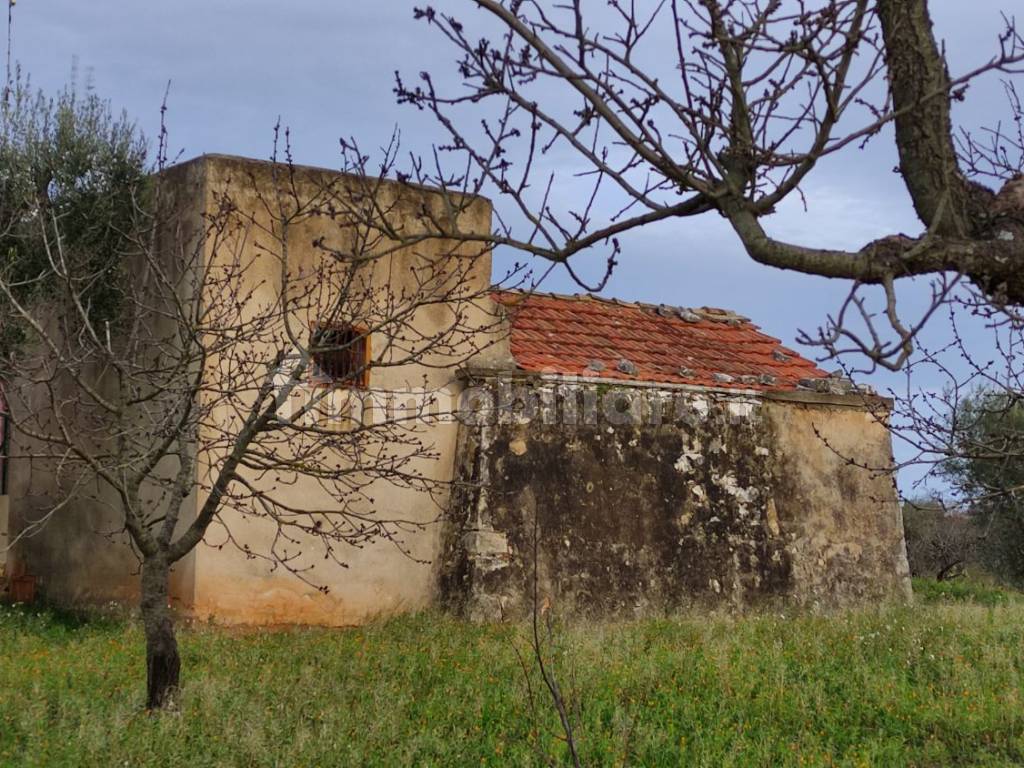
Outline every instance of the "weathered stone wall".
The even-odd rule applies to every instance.
[[[567,612],[631,615],[674,610],[691,605],[754,606],[778,601],[820,604],[910,594],[900,515],[891,477],[854,466],[848,461],[891,467],[889,434],[858,397],[803,395],[800,403],[753,394],[555,382],[535,380],[492,380],[476,390],[477,422],[463,425],[459,439],[458,478],[461,482],[446,531],[441,572],[441,597],[448,607],[480,619],[515,616],[530,607],[535,572],[539,594]]]

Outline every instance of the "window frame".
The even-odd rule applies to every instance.
[[[319,330],[330,332],[343,331],[352,333],[355,340],[362,342],[362,358],[357,375],[342,378],[326,375],[317,360],[318,355],[324,354],[310,351],[310,369],[308,383],[317,388],[359,389],[364,390],[369,388],[370,378],[370,364],[372,359],[371,346],[371,336],[367,327],[350,323],[313,321],[310,325],[310,339]]]

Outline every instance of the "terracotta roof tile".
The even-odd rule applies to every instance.
[[[511,351],[519,367],[527,371],[613,379],[763,390],[795,389],[800,379],[826,377],[826,373],[771,336],[761,333],[754,323],[727,310],[706,307],[687,309],[625,302],[586,295],[568,296],[507,291],[495,293],[495,299],[509,311],[511,322]],[[625,359],[636,366],[636,374],[622,372],[617,366]],[[734,380],[725,383],[715,380],[715,374],[725,374]],[[740,380],[744,376],[758,377],[756,382]],[[775,378],[768,383],[761,380],[762,375]]]

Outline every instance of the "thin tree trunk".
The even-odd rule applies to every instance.
[[[168,604],[169,563],[166,556],[157,555],[145,559],[142,570],[142,584],[141,607],[146,640],[147,690],[147,708],[157,709],[168,706],[179,688],[180,662],[172,616]]]
[[[937,581],[946,581],[960,575],[959,571],[955,570],[962,564],[963,560],[957,560],[939,569],[936,578]]]

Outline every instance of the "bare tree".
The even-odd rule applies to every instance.
[[[544,731],[539,705],[540,693],[534,691],[530,662],[541,676],[547,698],[558,716],[560,732],[559,738],[565,745],[571,764],[577,768],[581,766],[577,731],[578,707],[573,707],[563,691],[554,668],[557,642],[550,600],[547,596],[541,601],[539,566],[540,530],[539,521],[535,512],[532,533],[531,605],[530,661],[515,647],[515,653],[521,669],[531,715],[539,734]],[[553,766],[556,761],[538,744],[538,758]]]
[[[1003,511],[1016,509],[1021,490],[1005,468],[1019,462],[1021,437],[981,438],[964,406],[982,385],[1006,415],[1020,403],[1024,282],[1024,111],[1012,77],[1024,71],[1024,40],[1012,17],[1004,14],[1002,32],[969,70],[950,73],[925,0],[612,0],[604,5],[536,0],[472,0],[463,14],[421,6],[414,15],[445,39],[458,56],[454,77],[423,71],[416,81],[396,74],[396,98],[435,117],[450,139],[436,153],[458,169],[451,177],[494,191],[499,215],[492,241],[567,268],[574,280],[590,289],[601,289],[622,256],[620,236],[661,221],[716,214],[727,222],[751,259],[766,266],[848,281],[849,293],[833,314],[800,338],[853,373],[883,368],[908,374],[894,410],[876,413],[901,446],[901,468],[917,464],[948,488],[950,466],[989,466],[987,485],[957,488],[961,510],[1000,502]],[[922,226],[916,234],[893,233],[846,252],[771,236],[767,220],[786,199],[803,197],[803,186],[821,161],[881,141],[893,141],[904,185]],[[968,87],[985,74],[1004,78],[1006,113],[982,116],[988,127],[973,133],[953,124],[951,106],[969,98]],[[586,251],[606,254],[604,275],[589,284],[575,257]],[[907,281],[920,277],[930,285],[929,301],[905,301]],[[419,181],[438,179],[441,160],[414,165]],[[922,330],[946,321],[935,344],[924,344]],[[966,341],[961,325],[974,325]]]
[[[973,561],[979,538],[979,530],[971,516],[955,510],[950,510],[939,498],[904,502],[903,514],[908,560],[912,575],[930,577],[942,581],[963,575],[966,568]]]
[[[1024,373],[1021,354],[1024,349],[1024,322],[1017,311],[993,309],[981,296],[972,300],[960,296],[946,309],[950,339],[936,348],[922,347],[904,371],[906,384],[896,398],[891,420],[894,437],[903,445],[904,466],[915,467],[921,476],[919,487],[934,482],[950,496],[940,514],[942,539],[963,539],[961,543],[940,540],[932,554],[957,560],[972,556],[988,571],[1018,584],[1024,582]],[[965,316],[983,321],[984,333],[973,329],[969,337],[963,331]]]
[[[580,2],[546,3],[539,0],[474,0],[465,5],[483,12],[484,37],[467,29],[480,21],[423,7],[414,14],[445,37],[458,54],[458,90],[445,88],[445,79],[424,71],[416,83],[397,77],[397,99],[433,114],[451,137],[440,152],[455,156],[467,179],[484,181],[506,204],[492,240],[564,266],[583,284],[571,257],[597,247],[607,254],[606,280],[620,256],[619,235],[661,220],[716,213],[727,220],[752,260],[768,266],[851,281],[850,297],[819,331],[806,338],[834,355],[852,350],[896,371],[908,360],[921,327],[964,281],[996,309],[1024,303],[1024,192],[1020,103],[1009,81],[1010,131],[993,117],[993,128],[981,137],[954,131],[949,108],[983,72],[1018,73],[1024,60],[1024,41],[1009,17],[991,53],[972,70],[950,76],[924,0],[666,0],[648,3],[612,0],[600,8]],[[896,233],[849,252],[779,241],[761,223],[785,199],[796,194],[821,159],[871,142],[891,123],[903,179],[924,231],[914,237]],[[933,302],[918,318],[904,319],[897,302],[897,282],[921,274],[933,279]],[[544,158],[555,152],[573,169],[569,179],[549,170]],[[436,164],[417,164],[420,181],[437,180]],[[877,285],[882,309],[872,310],[864,292]],[[1002,185],[998,193],[978,181]]]
[[[169,569],[217,528],[222,541],[320,588],[310,552],[344,565],[348,549],[384,540],[409,553],[405,535],[425,525],[374,497],[383,483],[435,496],[440,506],[447,488],[423,467],[438,457],[427,427],[451,414],[451,402],[425,380],[401,392],[366,387],[367,377],[392,370],[454,369],[499,338],[486,299],[489,274],[479,279],[484,250],[447,237],[463,228],[478,200],[385,181],[398,146],[391,145],[376,175],[326,173],[295,167],[287,157],[258,171],[272,179],[240,178],[216,191],[192,230],[179,212],[195,192],[175,181],[184,171],[166,169],[162,142],[156,177],[133,190],[130,231],[121,232],[118,248],[97,261],[70,232],[55,191],[29,186],[6,223],[11,231],[35,233],[43,253],[29,272],[13,258],[0,271],[0,315],[6,329],[17,328],[22,342],[10,349],[1,369],[15,435],[11,458],[52,479],[48,506],[15,534],[28,537],[55,516],[73,514],[84,498],[113,508],[141,561],[141,611],[145,628],[149,708],[166,706],[179,686],[180,662],[168,599]],[[246,539],[247,526],[229,522],[256,518],[273,527],[272,543],[261,549]],[[315,247],[300,259],[294,239],[316,231]],[[114,289],[102,314],[95,310],[98,285]],[[315,481],[316,493],[290,492],[300,480]]]

